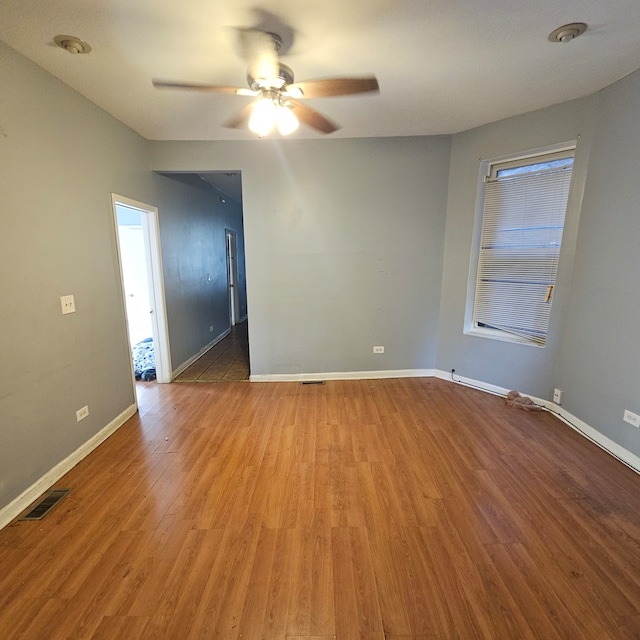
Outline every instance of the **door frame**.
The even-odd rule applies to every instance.
[[[225,248],[227,264],[227,279],[229,306],[229,316],[231,328],[240,321],[240,310],[238,284],[237,233],[230,229],[225,229]]]
[[[125,320],[127,332],[127,344],[131,355],[131,347],[128,336],[128,320],[126,310],[126,302],[121,263],[121,252],[118,234],[117,204],[140,212],[149,287],[151,321],[156,363],[156,378],[158,383],[169,383],[172,379],[170,348],[168,329],[160,239],[158,208],[112,192],[111,197],[118,262],[122,298],[125,311]],[[133,382],[135,389],[135,381],[132,358],[130,357]]]

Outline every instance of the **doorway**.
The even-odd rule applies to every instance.
[[[229,314],[231,328],[239,322],[240,314],[240,306],[238,286],[237,242],[237,237],[234,231],[227,229],[225,231],[226,239],[227,280],[228,284]]]
[[[158,216],[158,208],[112,193],[112,200],[121,277],[130,355],[134,347],[151,338],[155,363],[156,378],[159,383],[171,383],[171,366],[162,270]],[[132,376],[135,382],[133,356],[131,360]]]

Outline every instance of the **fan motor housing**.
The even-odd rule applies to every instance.
[[[278,76],[275,78],[254,78],[249,74],[247,74],[247,81],[251,90],[256,91],[267,88],[274,88],[279,89],[294,82],[294,75],[292,69],[286,65],[280,63]]]

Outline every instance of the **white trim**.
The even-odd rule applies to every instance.
[[[10,503],[0,510],[0,529],[2,529],[19,515],[33,502],[83,459],[93,451],[136,413],[137,408],[134,403],[67,457],[52,468]]]
[[[618,459],[635,471],[640,474],[640,458],[628,450],[618,444],[597,430],[556,404],[551,401],[543,400],[535,400],[547,410],[557,416],[560,420],[604,450]]]
[[[454,383],[477,388],[480,390],[493,394],[505,397],[510,390],[501,387],[473,379],[468,378],[440,370],[435,370],[435,377]]]
[[[509,333],[505,331],[491,328],[483,327],[473,326],[470,328],[466,328],[463,330],[463,334],[477,337],[503,341],[518,344],[540,348],[544,348],[546,345],[537,343],[513,333]]]
[[[250,375],[250,382],[283,382],[333,380],[355,380],[378,379],[400,378],[417,377],[434,377],[434,369],[412,369],[410,370],[392,370],[370,371],[348,372],[329,372],[309,373],[287,374],[254,374]]]
[[[503,330],[498,327],[491,329],[477,326],[478,303],[480,292],[478,279],[481,269],[481,258],[484,223],[489,211],[487,196],[488,182],[496,183],[494,167],[501,169],[507,166],[522,166],[550,159],[556,159],[567,157],[575,157],[579,136],[575,138],[569,141],[491,158],[480,159],[480,168],[477,183],[473,233],[469,266],[463,329],[463,333],[467,335],[544,348],[551,318],[547,317],[547,327],[545,337],[545,343],[539,344],[525,335],[518,335],[514,330]],[[566,225],[575,199],[579,200],[580,194],[576,192],[575,181],[572,176],[568,189],[566,206],[563,216],[563,225]],[[558,281],[559,261],[555,266],[553,294]],[[530,319],[536,318],[539,323],[543,319],[529,314]],[[562,247],[559,247],[558,260],[563,251]],[[553,313],[551,305],[547,311]],[[553,259],[549,257],[550,263],[553,264]]]
[[[555,151],[546,149],[536,153],[530,153],[526,152],[523,156],[519,153],[517,157],[511,156],[504,160],[496,161],[491,161],[489,165],[489,173],[486,178],[489,180],[494,180],[498,178],[497,173],[501,170],[523,166],[538,164],[541,159],[545,162],[574,157],[577,140],[574,140],[564,148]]]
[[[231,327],[238,324],[240,310],[238,284],[237,245],[237,234],[234,230],[225,228],[225,250],[227,266],[227,285],[229,308],[229,318]]]
[[[171,377],[170,373],[171,369],[170,341],[169,336],[162,262],[162,251],[160,242],[159,219],[157,208],[152,208],[142,217],[143,227],[148,235],[150,254],[148,258],[151,267],[150,273],[153,289],[151,293],[154,309],[153,318],[157,324],[158,339],[162,345],[160,352],[156,358],[157,383],[171,383]],[[158,369],[158,356],[160,361],[160,369]]]
[[[145,242],[146,259],[148,264],[149,292],[153,313],[151,317],[152,329],[155,348],[157,383],[171,383],[171,358],[162,263],[162,254],[160,242],[158,208],[111,192],[117,251],[120,256],[120,250],[118,234],[117,205],[140,211]],[[121,283],[123,303],[126,311],[126,303],[123,286]],[[132,363],[132,382],[135,393],[135,382]],[[120,257],[118,257],[119,267],[122,280]]]
[[[490,158],[481,159],[481,164],[488,168],[494,164],[500,164],[512,161],[520,162],[529,158],[539,156],[543,156],[558,153],[562,153],[576,149],[578,140],[580,136],[579,135],[575,138],[563,142],[536,148],[516,153],[507,154]]]
[[[551,401],[533,396],[529,396],[533,401],[547,411],[558,417],[561,421],[628,466],[640,475],[640,458],[615,442],[594,428],[555,403]],[[463,377],[440,370],[436,370],[434,375],[438,378],[478,389],[495,395],[506,396],[509,390],[477,380]]]
[[[174,379],[212,348],[231,333],[231,328],[229,328],[222,333],[204,347],[197,352],[196,354],[180,365],[172,373],[172,378]]]

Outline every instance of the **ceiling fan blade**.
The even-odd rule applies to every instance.
[[[290,106],[293,112],[300,122],[325,134],[331,133],[339,129],[340,126],[330,121],[321,114],[313,109],[295,100],[288,100],[286,105]]]
[[[241,109],[234,114],[230,119],[225,122],[223,126],[226,128],[244,128],[248,126],[248,123],[251,116],[254,105],[254,103],[252,102]]]
[[[279,73],[278,48],[279,44],[274,35],[257,29],[248,28],[238,30],[238,38],[241,55],[248,62],[248,67],[247,71],[250,76],[256,79],[270,79],[277,78]]]
[[[291,95],[298,98],[315,98],[337,96],[379,91],[379,85],[375,76],[361,76],[363,77],[343,78],[332,78],[304,81],[294,83],[286,86],[286,92]]]
[[[195,83],[179,82],[158,80],[154,79],[153,82],[154,87],[162,89],[166,88],[171,89],[182,89],[199,91],[204,92],[213,92],[231,94],[255,97],[259,94],[249,89],[233,87],[221,85],[214,85]]]

